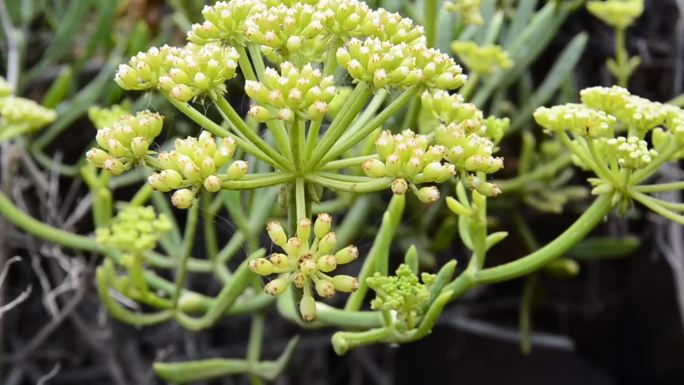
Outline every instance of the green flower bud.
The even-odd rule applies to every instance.
[[[110,159],[106,159],[103,163],[103,169],[109,172],[114,175],[119,175],[123,173],[126,169],[126,168],[123,163],[119,160],[114,158],[108,158]]]
[[[106,160],[110,157],[108,153],[100,149],[96,148],[91,148],[86,154],[86,159],[97,167],[102,168]]]
[[[512,63],[506,51],[501,47],[497,45],[486,45],[480,46],[476,43],[472,41],[453,41],[451,44],[451,49],[472,72],[482,76],[490,75],[502,69],[506,69],[511,67]]]
[[[335,233],[329,232],[322,237],[319,242],[318,249],[320,253],[324,254],[328,254],[332,253],[336,246],[336,238]]]
[[[267,225],[267,232],[272,242],[280,247],[284,247],[287,242],[287,236],[283,228],[278,221],[270,221]]]
[[[310,276],[315,273],[317,272],[317,263],[313,261],[310,257],[303,257],[299,264],[299,270],[306,276]]]
[[[337,263],[341,265],[349,263],[357,259],[359,254],[358,250],[355,246],[351,245],[338,251],[335,256]]]
[[[307,295],[305,294],[302,299],[300,303],[300,312],[304,321],[309,322],[313,321],[316,316],[316,303],[314,299],[311,295]]]
[[[376,159],[368,160],[362,164],[362,168],[365,174],[373,178],[380,178],[386,176],[386,172],[385,163],[380,160]]]
[[[290,262],[288,256],[284,254],[276,253],[274,253],[269,256],[270,263],[271,262],[275,268],[280,269],[285,269],[289,267]]]
[[[243,161],[234,161],[229,167],[226,173],[226,177],[230,180],[238,180],[242,178],[246,174],[248,170],[248,166],[247,162]]]
[[[213,193],[217,192],[221,190],[221,181],[218,177],[214,175],[211,175],[206,178],[205,179],[203,184],[205,189],[210,192],[214,192]]]
[[[354,277],[347,275],[337,275],[332,278],[332,283],[335,289],[342,292],[355,292],[358,288],[358,280]]]
[[[440,196],[439,190],[434,186],[430,186],[428,187],[424,187],[419,189],[416,195],[421,202],[429,204],[433,203],[438,201]]]
[[[287,241],[284,246],[282,246],[288,255],[293,257],[297,259],[301,256],[305,250],[305,246],[299,238],[295,237],[290,237]]]
[[[264,290],[267,294],[275,296],[282,294],[286,290],[289,285],[290,281],[286,278],[278,278],[271,281],[266,285]]]
[[[335,287],[332,282],[326,279],[317,279],[315,282],[315,289],[319,296],[326,298],[332,297],[335,293]]]
[[[307,243],[309,239],[311,234],[311,220],[307,218],[302,218],[297,221],[297,231],[296,229],[297,238]]]
[[[335,256],[333,255],[324,255],[319,258],[316,263],[317,267],[317,269],[325,273],[330,272],[336,269],[337,265],[337,261]]]
[[[191,190],[187,189],[181,189],[175,191],[173,195],[171,201],[174,206],[180,209],[186,209],[190,207],[193,203],[194,199],[194,194]]]
[[[405,180],[400,178],[401,179],[395,179],[391,184],[391,189],[394,194],[399,195],[404,195],[408,188],[408,184]]]
[[[274,270],[274,266],[268,259],[264,258],[256,258],[258,259],[251,260],[248,265],[251,271],[257,274],[264,276],[268,275],[273,274]]]
[[[140,137],[134,137],[131,141],[131,151],[133,155],[137,158],[141,158],[147,155],[150,143],[146,138]]]
[[[314,230],[315,238],[321,239],[330,232],[332,224],[332,218],[329,214],[325,213],[319,213],[314,224]]]

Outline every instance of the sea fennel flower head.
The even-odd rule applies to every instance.
[[[356,278],[346,275],[330,275],[338,266],[352,262],[358,258],[358,250],[353,244],[338,250],[335,233],[331,231],[332,217],[327,214],[319,214],[314,224],[307,218],[303,218],[298,221],[296,233],[289,238],[283,228],[277,221],[270,221],[267,226],[267,232],[273,243],[282,249],[283,253],[274,253],[268,258],[259,258],[250,262],[249,267],[255,273],[264,276],[279,275],[265,286],[265,292],[272,295],[280,295],[292,284],[303,291],[303,296],[299,307],[302,317],[306,321],[312,321],[316,315],[315,301],[313,297],[314,290],[319,296],[327,298],[333,296],[336,291],[347,292],[354,292],[358,286]]]
[[[97,130],[96,138],[99,148],[93,148],[87,152],[86,159],[97,167],[110,171],[113,175],[118,175],[134,166],[150,153],[149,148],[153,141],[161,132],[163,124],[163,116],[147,111],[142,111],[135,115],[125,114],[121,116],[109,126]]]
[[[248,172],[248,166],[246,162],[239,160],[233,162],[228,165],[236,149],[236,141],[231,138],[224,138],[218,141],[208,132],[204,131],[198,138],[190,137],[183,139],[176,139],[174,149],[168,152],[161,152],[156,159],[160,172],[154,173],[147,179],[151,186],[158,191],[166,192],[176,190],[172,197],[172,203],[179,208],[188,208],[192,203],[195,193],[202,187],[211,192],[216,192],[220,190],[223,181],[239,180]]]

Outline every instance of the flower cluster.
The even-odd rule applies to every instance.
[[[427,48],[423,42],[408,44],[404,43],[396,44],[378,39],[351,39],[345,46],[338,49],[337,54],[337,60],[349,73],[354,80],[367,82],[376,88],[393,87],[407,87],[421,85],[428,88],[449,89],[455,89],[463,85],[466,78],[461,69],[449,56],[434,49]]]
[[[163,119],[161,115],[147,111],[138,112],[135,116],[128,114],[122,116],[109,127],[103,127],[97,131],[96,140],[100,148],[94,148],[88,151],[86,155],[89,162],[114,174],[118,175],[131,168],[149,154],[149,148],[155,137],[159,135],[162,129]]]
[[[185,102],[202,95],[214,97],[225,92],[225,82],[235,77],[239,55],[234,48],[212,43],[197,45],[191,43],[183,47],[174,47],[164,46],[160,48],[153,47],[146,52],[140,52],[130,60],[128,64],[120,65],[114,80],[123,88],[129,90],[144,90],[159,89],[174,99]]]
[[[157,215],[152,207],[127,206],[121,209],[108,227],[100,228],[96,230],[96,238],[97,242],[104,246],[109,247],[129,253],[139,255],[154,248],[158,240],[163,234],[171,229],[171,221],[163,214]]]
[[[455,175],[456,171],[454,165],[441,163],[445,153],[444,147],[430,144],[429,136],[417,134],[408,129],[394,136],[390,131],[383,131],[375,142],[377,152],[380,159],[372,159],[363,163],[362,168],[367,175],[374,178],[390,177],[395,179],[392,185],[393,192],[400,195],[405,193],[410,186],[416,195],[422,202],[431,203],[439,200],[439,191],[435,186],[425,187],[418,189],[414,184],[425,183],[441,183],[447,181]]]
[[[538,108],[534,113],[534,117],[538,124],[550,132],[560,132],[566,130],[570,131],[574,135],[580,137],[598,138],[603,137],[612,137],[613,130],[616,122],[616,118],[606,112],[592,109],[582,104],[569,103],[564,105],[554,106],[549,108],[543,107]]]
[[[249,40],[260,45],[264,54],[271,62],[278,63],[285,61],[296,61],[300,59],[306,62],[321,62],[327,47],[324,31],[323,20],[323,14],[314,6],[303,3],[296,3],[291,6],[282,4],[268,8],[265,12],[254,13],[247,21],[245,34]]]
[[[376,292],[376,298],[371,301],[371,308],[375,310],[393,311],[396,312],[396,318],[407,331],[415,328],[420,316],[422,316],[429,299],[429,287],[434,281],[436,276],[431,274],[423,273],[420,281],[408,265],[403,264],[398,267],[394,276],[381,276],[377,271],[373,277],[369,277],[366,281],[369,287]]]
[[[481,0],[456,0],[452,1],[445,1],[444,6],[447,11],[456,13],[460,14],[467,23],[475,25],[480,25],[484,22],[482,16],[480,12],[481,4]]]
[[[125,115],[130,114],[130,101],[126,101],[120,105],[116,104],[106,108],[95,106],[88,109],[88,118],[98,130],[112,125]]]
[[[207,5],[202,9],[202,14],[205,19],[203,23],[193,25],[187,36],[188,41],[200,45],[211,43],[220,42],[225,43],[231,46],[244,46],[246,43],[245,33],[247,28],[246,23],[247,18],[252,14],[265,9],[265,5],[259,0],[232,0],[228,1],[218,1],[212,6]]]
[[[628,91],[620,87],[614,86],[609,88],[603,87],[592,87],[585,89],[580,92],[582,103],[590,108],[603,111],[616,117],[624,126],[635,129],[643,138],[646,132],[664,123],[668,117],[670,110],[660,103],[651,101],[647,99],[632,95]]]
[[[56,119],[57,115],[54,110],[46,108],[29,99],[13,96],[0,96],[0,140],[8,139],[21,134],[29,132],[33,132],[43,127],[52,122]],[[0,94],[8,94],[10,89],[6,87],[4,90],[0,90]]]
[[[266,121],[274,119],[278,119],[290,122],[296,118],[311,120],[321,120],[328,110],[329,104],[335,95],[334,76],[324,77],[320,70],[313,68],[310,63],[299,69],[289,62],[285,62],[281,64],[281,74],[271,68],[264,70],[263,82],[247,81],[245,87],[246,94],[258,104],[250,109],[249,114],[258,121]]]
[[[205,131],[200,134],[199,138],[190,137],[176,140],[174,150],[160,153],[157,159],[157,165],[162,171],[152,174],[147,180],[155,190],[165,192],[176,190],[172,197],[172,203],[179,208],[187,208],[191,206],[196,192],[202,185],[207,191],[216,192],[220,190],[223,181],[236,180],[241,179],[248,171],[248,164],[242,160],[234,161],[224,172],[220,171],[231,160],[236,148],[236,141],[231,138],[224,138],[217,142],[209,132]]]
[[[288,238],[282,226],[276,221],[268,222],[267,227],[267,232],[273,243],[281,248],[285,253],[274,253],[268,258],[261,258],[250,261],[249,268],[257,274],[264,276],[279,274],[278,278],[271,280],[265,287],[265,292],[272,295],[280,295],[292,284],[304,291],[300,306],[301,317],[306,321],[312,321],[316,315],[315,301],[312,294],[312,285],[318,295],[325,298],[333,296],[336,291],[347,292],[354,292],[358,286],[356,278],[346,275],[339,275],[333,276],[327,275],[341,265],[349,263],[359,258],[356,246],[350,245],[337,251],[337,244],[335,233],[331,232],[332,220],[331,216],[327,214],[319,214],[312,228],[311,220],[304,218],[300,219],[297,224],[296,236]]]
[[[646,167],[654,157],[658,155],[657,151],[648,148],[648,144],[645,140],[641,140],[637,137],[631,136],[628,138],[621,136],[620,137],[607,139],[605,143],[607,150],[605,154],[609,155],[608,163],[615,163],[621,168],[635,170]]]
[[[603,1],[597,0],[587,2],[586,6],[588,11],[605,23],[613,28],[623,30],[630,26],[643,13],[644,7],[644,0],[607,0]]]
[[[470,71],[478,75],[487,76],[501,69],[506,69],[511,67],[512,63],[506,51],[501,47],[497,45],[479,45],[472,41],[452,41],[451,48],[454,52]]]

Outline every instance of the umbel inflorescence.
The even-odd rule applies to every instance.
[[[404,274],[383,284],[378,276],[364,283],[349,275],[331,273],[340,265],[353,262],[359,255],[355,246],[338,247],[330,216],[322,213],[312,222],[312,206],[329,190],[359,193],[390,190],[401,199],[408,191],[426,204],[440,200],[439,184],[460,180],[463,185],[491,197],[501,192],[487,177],[503,168],[503,159],[496,156],[497,146],[508,126],[508,119],[487,117],[475,106],[453,92],[467,82],[460,66],[447,54],[428,46],[423,28],[393,12],[372,9],[358,0],[334,0],[278,2],[267,0],[233,0],[204,7],[203,20],[189,30],[185,47],[158,46],[137,54],[118,68],[115,80],[124,90],[157,92],[202,128],[194,135],[162,141],[163,116],[149,111],[119,115],[105,121],[96,136],[98,146],[86,154],[91,164],[116,176],[140,166],[150,169],[147,180],[153,191],[172,193],[171,202],[179,209],[190,209],[189,222],[197,211],[198,198],[226,190],[250,190],[282,185],[279,200],[287,214],[287,230],[277,221],[268,222],[267,231],[278,251],[266,258],[252,258],[246,266],[255,274],[272,277],[265,285],[265,292],[283,299],[285,291],[298,293],[298,311],[302,320],[313,321],[318,311],[314,294],[327,299],[336,292],[364,291],[370,286],[378,292],[377,308],[401,312],[406,333],[416,333],[418,326],[429,328],[422,311],[433,305],[425,296],[426,287],[416,284],[416,291],[391,289],[409,279]],[[424,127],[405,127],[393,132],[382,125],[412,104],[419,109]],[[250,101],[245,113],[229,103],[226,93],[245,95]],[[202,102],[204,110],[216,109],[225,123],[216,123],[192,104]],[[489,67],[511,65],[499,51]],[[230,82],[240,74],[244,79],[244,90],[237,89],[237,82]]]

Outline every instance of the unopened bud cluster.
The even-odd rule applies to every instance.
[[[205,5],[202,11],[202,15],[205,20],[201,23],[192,25],[192,29],[188,33],[187,37],[188,41],[200,45],[211,43],[220,42],[225,43],[231,46],[244,46],[246,43],[245,33],[246,29],[246,20],[252,14],[265,9],[265,5],[260,0],[231,0],[229,1],[218,1],[213,6]]]
[[[376,292],[376,297],[371,302],[371,308],[375,310],[395,311],[397,319],[406,330],[410,330],[417,327],[417,322],[423,314],[429,298],[429,287],[434,281],[435,275],[423,273],[420,281],[408,265],[402,263],[396,271],[395,276],[382,276],[378,273],[366,280],[368,286]]]
[[[506,69],[511,67],[512,63],[506,51],[501,47],[497,45],[479,45],[472,41],[455,41],[450,44],[452,50],[470,71],[479,75],[486,76],[502,69]]]
[[[245,87],[246,94],[258,104],[250,109],[249,115],[261,122],[276,119],[291,122],[296,118],[310,120],[322,120],[329,108],[329,104],[335,95],[334,76],[324,77],[320,70],[313,68],[311,64],[307,64],[299,69],[289,62],[283,62],[280,67],[280,74],[270,67],[265,70],[262,82],[247,81]]]
[[[231,163],[224,172],[223,168],[231,160],[236,148],[236,141],[231,138],[224,138],[217,142],[209,132],[204,131],[198,138],[191,137],[176,140],[174,150],[160,153],[157,159],[158,167],[162,170],[151,175],[147,180],[155,190],[165,192],[176,190],[172,197],[172,202],[176,207],[184,209],[190,207],[199,188],[203,186],[208,192],[216,192],[220,190],[223,181],[239,180],[248,172],[248,166],[246,162],[239,160]]]
[[[540,107],[535,111],[534,116],[536,122],[546,130],[550,132],[561,132],[565,130],[571,132],[574,136],[594,138],[609,137],[613,137],[613,130],[617,120],[615,117],[603,111],[595,110],[581,104],[569,103],[564,105],[554,106],[549,108],[545,107]]]
[[[159,89],[171,97],[184,103],[203,94],[214,97],[225,92],[225,82],[235,77],[239,55],[234,48],[213,43],[202,45],[196,45],[191,43],[182,48],[165,46],[161,48],[154,47],[146,52],[141,52],[132,58],[129,63],[120,66],[115,77],[116,82],[123,88],[129,90],[144,90]]]
[[[450,1],[447,1],[443,4],[446,11],[457,13],[469,24],[480,25],[484,22],[482,16],[480,12],[481,4],[481,0],[454,0]]]
[[[494,156],[495,147],[493,142],[488,138],[476,132],[484,128],[486,131],[486,126],[482,125],[476,126],[476,130],[474,133],[471,126],[465,122],[460,123],[451,123],[447,125],[439,125],[435,130],[435,142],[445,148],[445,158],[456,167],[456,170],[471,173],[475,173],[480,172],[490,174],[498,171],[503,168],[503,158]]]
[[[358,251],[356,247],[351,245],[338,250],[335,233],[331,232],[332,218],[327,214],[319,214],[314,224],[307,218],[300,219],[297,224],[296,235],[289,238],[281,225],[277,221],[268,222],[267,227],[267,232],[273,243],[282,249],[284,253],[273,253],[269,258],[260,258],[250,261],[249,267],[255,273],[264,276],[277,274],[278,278],[271,280],[265,287],[265,292],[272,295],[280,295],[292,284],[303,291],[303,296],[299,306],[302,317],[305,321],[312,321],[316,315],[316,307],[313,290],[320,296],[326,298],[333,296],[336,291],[347,292],[354,292],[358,286],[356,278],[346,275],[339,275],[333,276],[327,275],[341,265],[349,263],[358,258]]]
[[[86,159],[97,167],[105,169],[113,174],[118,175],[131,168],[149,154],[149,147],[162,130],[163,119],[161,115],[147,111],[138,112],[135,116],[128,114],[122,116],[109,127],[103,127],[97,131],[96,140],[100,148],[93,148],[86,153]]]
[[[587,2],[587,7],[588,11],[605,23],[613,28],[623,30],[632,25],[637,18],[643,13],[644,7],[644,0],[596,0]]]
[[[444,147],[430,144],[431,140],[425,135],[416,134],[412,131],[407,129],[401,133],[393,135],[390,131],[383,131],[375,142],[377,152],[380,159],[367,160],[362,166],[363,171],[369,176],[375,178],[387,177],[396,178],[391,186],[394,194],[403,195],[410,186],[419,199],[427,204],[439,200],[439,191],[435,186],[425,187],[419,189],[413,184],[426,183],[442,183],[452,178],[456,173],[456,169],[452,164],[442,163],[445,153]]]
[[[56,119],[57,115],[54,110],[46,108],[31,100],[15,96],[5,96],[0,98],[0,140],[9,138],[4,136],[14,136],[14,134],[19,134],[33,132],[43,127],[52,122]],[[0,92],[5,93],[12,89],[5,87],[5,90]]]
[[[606,139],[605,144],[608,151],[605,152],[608,162],[616,162],[619,167],[634,170],[640,169],[645,167],[651,162],[654,157],[658,155],[657,151],[648,148],[648,143],[644,140],[642,140],[635,136],[626,137],[620,136],[621,137]]]
[[[295,3],[291,7],[283,4],[268,8],[267,11],[253,14],[247,21],[246,37],[251,41],[261,45],[263,54],[272,62],[279,63],[286,61],[295,61],[299,59],[306,61],[320,62],[327,47],[326,43],[322,18],[323,16],[314,6],[303,3]]]
[[[499,143],[508,129],[511,121],[507,118],[499,118],[492,116],[484,119],[481,111],[473,103],[465,103],[462,97],[457,94],[450,94],[446,91],[442,90],[424,91],[421,97],[422,108],[431,116],[435,126],[443,125],[446,126],[457,126],[468,134],[475,134],[481,137],[489,139],[495,144]]]
[[[150,250],[154,248],[158,240],[163,234],[171,229],[171,221],[163,214],[157,215],[152,207],[127,206],[118,212],[117,216],[113,218],[109,226],[102,228],[96,229],[96,239],[101,245],[137,255]]]
[[[616,117],[626,127],[635,129],[640,136],[644,136],[646,132],[662,124],[666,119],[668,115],[668,110],[663,104],[645,99],[631,94],[624,88],[614,86],[609,88],[605,87],[593,87],[582,90],[580,94],[583,104],[593,109],[600,110],[612,115]]]
[[[375,88],[394,87],[408,87],[420,85],[428,88],[449,89],[455,89],[463,85],[466,78],[461,69],[449,56],[437,50],[429,48],[421,41],[410,44],[402,43],[396,44],[378,39],[368,39],[364,40],[352,39],[345,46],[338,49],[337,54],[337,60],[349,73],[357,81],[363,81],[370,84]]]

